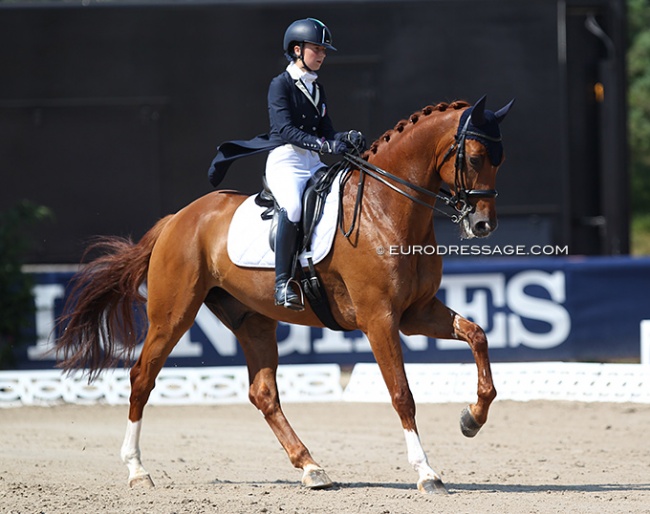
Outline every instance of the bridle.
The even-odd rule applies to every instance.
[[[492,142],[500,142],[501,138],[493,138],[483,133],[474,132],[469,130],[470,116],[468,116],[463,127],[455,137],[454,141],[443,157],[441,165],[456,151],[454,178],[455,195],[443,188],[437,192],[421,187],[372,164],[360,157],[360,151],[345,153],[344,161],[353,165],[360,171],[359,184],[351,225],[347,231],[341,229],[346,237],[350,236],[354,228],[361,202],[365,176],[368,175],[417,204],[444,214],[457,224],[474,211],[475,207],[470,203],[470,199],[495,198],[499,193],[494,189],[468,189],[466,182],[465,169],[465,145],[467,136],[472,136]],[[456,214],[450,214],[436,207],[435,200],[441,200],[456,211]],[[399,186],[404,187],[434,200],[432,204],[415,196]],[[341,183],[347,182],[352,169],[348,167],[347,172],[342,175]],[[340,195],[344,194],[342,187]]]
[[[451,204],[460,214],[451,217],[453,222],[458,223],[465,217],[475,209],[469,203],[470,198],[494,198],[498,196],[498,192],[494,189],[480,190],[467,188],[466,177],[464,173],[465,161],[465,145],[467,136],[473,136],[481,140],[497,143],[501,142],[501,137],[493,138],[482,132],[476,132],[469,130],[471,116],[468,116],[462,129],[456,137],[456,141],[451,146],[443,157],[443,164],[456,148],[455,171],[455,178],[454,178],[456,194],[452,196],[448,191],[443,190],[443,193],[450,196],[448,204]]]

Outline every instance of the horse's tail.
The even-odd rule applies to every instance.
[[[89,246],[85,253],[100,251],[104,254],[93,260],[73,277],[61,318],[57,322],[58,339],[54,350],[60,367],[67,371],[83,368],[87,369],[91,381],[104,369],[113,366],[123,358],[126,362],[131,361],[135,347],[142,337],[145,329],[144,316],[145,298],[139,288],[145,282],[151,255],[155,244],[164,228],[174,215],[169,215],[156,223],[136,244],[129,238],[111,237],[101,238]]]

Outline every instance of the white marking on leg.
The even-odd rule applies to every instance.
[[[417,433],[412,430],[405,430],[404,432],[406,441],[408,460],[414,469],[418,472],[419,478],[418,484],[426,480],[436,479],[440,480],[440,476],[431,468]]]
[[[320,466],[313,464],[307,464],[302,468],[305,473],[308,473],[314,471],[322,471],[322,469]]]
[[[149,477],[149,473],[144,468],[141,463],[139,443],[142,420],[135,422],[127,421],[127,428],[123,444],[120,453],[122,461],[127,465],[129,472],[129,486],[135,479]]]
[[[459,315],[455,313],[452,314],[454,330],[453,334],[452,334],[455,339],[459,339],[459,335],[458,334],[460,330],[460,321],[461,319]]]

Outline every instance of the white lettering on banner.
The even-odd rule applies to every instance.
[[[536,349],[546,349],[555,347],[566,341],[571,329],[571,320],[569,314],[562,304],[566,300],[565,287],[565,277],[562,271],[547,272],[536,270],[530,270],[514,274],[507,283],[503,274],[452,275],[443,277],[441,287],[446,293],[446,305],[463,316],[471,319],[485,330],[491,348],[517,347],[521,345]],[[550,327],[549,331],[542,333],[528,330],[524,324],[523,318],[547,323]],[[467,348],[467,344],[459,341],[437,340],[437,347],[442,350]],[[549,293],[550,299],[527,295],[526,290],[528,286],[539,286]],[[488,293],[490,293],[494,310],[508,308],[512,313],[494,312],[491,326],[488,319],[489,309]],[[485,327],[493,327],[488,331]]]
[[[237,355],[237,341],[233,333],[220,322],[205,305],[202,305],[197,314],[194,327],[198,328],[205,336],[208,341],[220,356],[229,357]],[[202,343],[192,340],[192,328],[182,335],[170,354],[170,358],[195,358],[204,356],[204,347]],[[136,348],[134,352],[134,358],[139,357],[143,347],[143,341]]]
[[[35,285],[32,290],[35,300],[36,314],[35,318],[36,344],[27,348],[28,359],[33,361],[44,360],[52,360],[54,356],[51,352],[55,344],[53,336],[56,316],[55,311],[55,301],[64,298],[65,287],[61,284]],[[218,353],[223,356],[233,356],[237,354],[237,341],[233,333],[224,326],[209,310],[204,304],[203,304],[197,315],[195,322]],[[170,356],[177,358],[198,357],[203,356],[203,345],[199,342],[192,342],[190,330],[181,337]],[[135,352],[135,356],[139,356],[143,344],[139,344]]]
[[[238,349],[237,341],[233,333],[221,323],[211,311],[204,305],[202,305],[197,315],[195,322],[215,349],[219,355],[226,356],[236,356]],[[201,348],[201,343],[191,343],[198,348]],[[182,355],[171,353],[174,357]]]
[[[315,339],[313,345],[315,353],[323,354],[332,353],[354,353],[354,340],[349,337],[345,337],[345,333],[338,331],[332,331],[323,329],[322,333],[322,337]]]
[[[203,344],[194,342],[191,339],[191,331],[186,331],[181,337],[176,345],[171,352],[170,357],[201,357],[203,353]],[[138,345],[138,354],[139,354],[143,345]],[[209,336],[208,339],[212,342]]]
[[[401,340],[408,349],[412,351],[426,351],[428,347],[428,337],[423,335],[413,335],[407,336],[400,333]]]
[[[507,279],[504,273],[491,273],[444,275],[440,288],[445,294],[445,302],[451,309],[472,320],[485,329],[491,349],[523,346],[541,350],[555,347],[565,342],[571,330],[571,317],[563,305],[566,300],[565,274],[561,271],[524,270]],[[280,356],[299,354],[370,353],[371,349],[367,337],[359,332],[345,333],[323,329],[320,337],[312,338],[310,327],[287,325],[288,335],[277,343]],[[64,297],[64,284],[44,284],[33,287],[36,307],[35,326],[37,338],[35,345],[26,348],[29,361],[52,360],[53,356],[51,352],[54,347],[53,332],[55,324],[55,303]],[[230,357],[238,355],[239,349],[235,336],[203,305],[198,313],[192,331],[200,331],[219,356]],[[192,332],[187,331],[171,353],[172,358],[189,358],[204,357],[204,342],[192,338]],[[426,351],[431,341],[424,335],[407,336],[400,334],[404,346],[412,352]],[[434,340],[438,350],[469,349],[465,342],[452,340]],[[545,331],[532,331],[526,321],[549,326]],[[533,296],[529,288],[542,289],[547,294]],[[141,343],[136,350],[136,357],[141,350]]]
[[[295,325],[289,325],[289,335],[283,340],[278,342],[278,352],[280,357],[294,353],[305,354],[309,354],[311,351],[311,340],[310,327]]]
[[[342,332],[323,329],[322,337],[315,339],[313,344],[314,352],[318,354],[339,353],[368,353],[372,352],[371,346],[365,334],[358,331],[346,334]],[[421,335],[415,335],[407,336],[400,333],[401,340],[408,349],[412,351],[425,351],[428,347],[428,337]]]
[[[370,344],[366,336],[359,332],[346,335],[344,332],[324,329],[321,337],[314,340],[314,352],[319,354],[336,353],[348,353],[371,352]]]
[[[36,345],[27,348],[27,353],[28,359],[33,361],[54,359],[50,352],[54,349],[54,342],[53,331],[55,324],[55,301],[64,297],[65,287],[61,284],[46,284],[42,285],[37,285],[32,288],[32,293],[34,297],[36,313],[35,317]]]
[[[470,318],[481,327],[488,327],[492,325],[492,330],[486,333],[491,347],[502,348],[506,346],[507,342],[505,313],[495,311],[492,324],[489,319],[489,301],[488,292],[491,299],[492,305],[496,308],[506,308],[505,277],[501,274],[472,274],[470,275],[453,275],[443,276],[440,288],[446,292],[445,304],[451,309],[465,317]],[[442,350],[468,349],[468,344],[463,341],[439,339],[436,346]],[[469,295],[471,289],[473,294]]]
[[[565,278],[563,272],[559,271],[548,273],[534,270],[522,272],[514,276],[509,282],[507,288],[508,303],[514,314],[509,315],[509,324],[510,346],[514,347],[522,345],[537,349],[543,349],[555,347],[565,341],[570,332],[571,324],[569,313],[561,305],[565,300]],[[527,330],[522,322],[522,318],[545,321],[551,328],[547,333],[538,333]],[[542,286],[550,294],[551,300],[525,295],[525,288],[530,285]]]

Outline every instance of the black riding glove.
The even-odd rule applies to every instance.
[[[351,150],[355,150],[361,152],[366,149],[366,143],[365,138],[361,132],[354,130],[350,130],[350,131],[338,133],[336,134],[335,139],[344,143]]]
[[[341,141],[335,140],[323,140],[325,139],[319,141],[321,146],[319,152],[321,154],[335,154],[340,155],[346,153],[348,149],[346,144]]]

